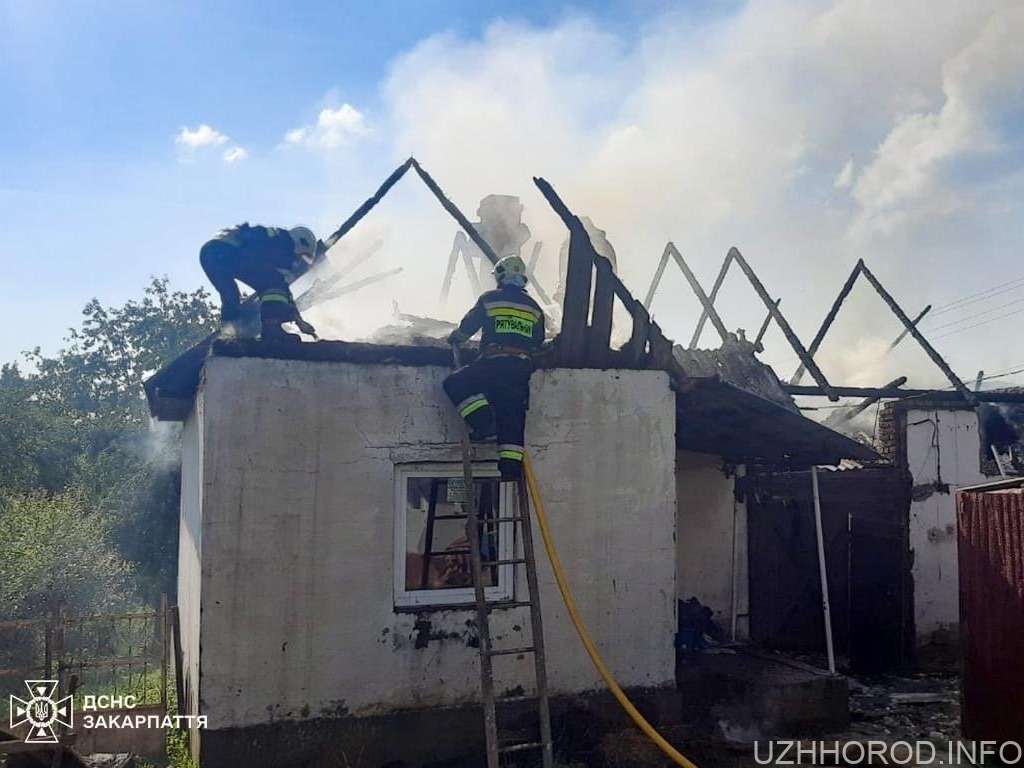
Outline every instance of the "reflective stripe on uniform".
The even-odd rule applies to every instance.
[[[479,409],[489,405],[489,402],[484,394],[477,394],[469,397],[458,404],[457,408],[461,416],[465,418]]]
[[[505,301],[499,301],[495,302],[485,302],[484,306],[488,316],[496,316],[501,315],[515,317],[528,320],[535,321],[541,317],[541,313],[534,308],[528,305]]]
[[[498,447],[498,454],[499,458],[508,459],[521,462],[523,460],[524,450],[523,446],[511,444],[500,444]]]
[[[291,298],[287,293],[277,289],[271,289],[260,293],[259,299],[263,302],[276,302],[291,305],[293,302]]]

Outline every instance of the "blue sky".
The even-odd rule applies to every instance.
[[[0,307],[0,361],[36,345],[54,352],[89,298],[113,305],[138,296],[151,275],[167,274],[180,289],[206,285],[195,254],[211,231],[241,220],[333,230],[408,154],[416,154],[469,214],[488,191],[521,195],[528,222],[545,248],[542,270],[550,280],[561,233],[538,200],[529,178],[544,174],[579,211],[594,218],[616,244],[625,282],[642,296],[666,240],[673,239],[709,284],[729,245],[742,247],[807,341],[855,259],[863,256],[911,312],[927,303],[947,304],[1024,275],[1024,100],[1021,7],[1011,0],[908,0],[906,6],[875,0],[758,0],[685,4],[645,0],[587,3],[412,0],[370,3],[121,2],[0,0],[0,250],[6,291]],[[386,237],[378,268],[404,266],[406,275],[332,307],[340,335],[360,330],[351,321],[400,301],[403,308],[449,315],[460,311],[421,301],[425,281],[439,284],[453,228],[421,194],[404,188],[352,238]],[[835,380],[869,384],[907,372],[918,385],[942,383],[913,349],[879,362],[879,353],[899,329],[868,293],[857,290],[821,357]],[[1024,366],[1024,352],[1000,341],[1023,317],[996,308],[1020,297],[1011,291],[936,315],[942,350],[963,375]],[[726,326],[756,329],[762,313],[739,282],[730,280],[722,297]],[[687,339],[697,310],[693,301],[658,299],[654,314],[673,337]],[[765,358],[787,376],[792,356],[774,331]],[[988,311],[977,329],[954,321]],[[681,295],[682,281],[670,273],[665,290]]]
[[[0,0],[0,137],[0,255],[8,288],[1,311],[5,333],[0,336],[0,360],[11,360],[20,350],[37,345],[54,350],[88,298],[114,304],[138,294],[150,274],[170,274],[177,286],[190,288],[204,282],[194,259],[200,237],[224,224],[276,209],[300,221],[304,212],[290,209],[273,191],[245,187],[261,182],[237,169],[181,167],[173,140],[183,127],[207,124],[240,141],[253,153],[272,151],[287,130],[313,119],[330,94],[371,112],[393,57],[431,35],[446,32],[473,38],[498,17],[545,25],[585,12],[629,34],[666,4],[648,1],[611,0],[582,7],[540,0],[512,4],[471,0],[390,0],[383,2],[309,2],[300,4],[238,1],[157,3],[117,0],[100,3],[78,0]],[[385,169],[403,159],[384,155],[371,169]],[[369,174],[360,182],[369,192],[381,178]],[[181,230],[194,214],[201,224]]]

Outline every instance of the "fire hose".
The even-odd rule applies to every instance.
[[[676,764],[688,768],[697,768],[694,764],[664,739],[636,708],[616,681],[602,659],[581,618],[565,577],[553,540],[530,456],[524,452],[524,470],[531,497],[533,498],[537,519],[547,553],[550,560],[557,584],[573,624],[592,662],[615,698],[637,726]]]

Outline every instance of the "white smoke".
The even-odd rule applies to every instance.
[[[577,16],[548,27],[496,21],[476,40],[445,34],[427,39],[393,62],[374,125],[397,163],[414,153],[471,220],[481,197],[491,193],[519,195],[525,207],[524,220],[544,247],[537,274],[550,294],[557,284],[557,253],[566,232],[533,185],[532,175],[547,177],[575,212],[592,217],[618,251],[619,272],[636,297],[643,298],[666,240],[674,240],[708,289],[729,246],[740,246],[807,345],[856,258],[863,257],[912,316],[926,303],[951,300],[989,285],[1001,269],[1020,269],[1011,246],[1020,247],[1019,218],[1024,180],[1015,137],[1023,113],[1020,76],[1024,9],[1010,0],[885,2],[752,0],[733,15],[702,21],[672,13],[650,21],[636,40]],[[354,242],[382,237],[387,245],[366,269],[405,268],[401,275],[321,309],[320,323],[357,337],[391,321],[393,297],[404,311],[456,321],[473,297],[460,266],[449,304],[439,304],[440,287],[456,226],[411,173],[350,236]],[[853,293],[821,351],[822,366],[834,382],[878,385],[905,374],[911,386],[943,385],[943,377],[909,338],[892,355],[883,352],[902,327],[865,284]],[[652,308],[668,335],[687,343],[700,309],[678,272],[670,265]],[[995,368],[1017,364],[1013,351],[984,332],[951,337],[936,344],[963,376],[983,363]],[[725,325],[754,337],[765,310],[738,272],[727,281],[719,302]],[[766,338],[766,358],[787,378],[797,361],[774,325]],[[701,344],[718,346],[709,325]]]

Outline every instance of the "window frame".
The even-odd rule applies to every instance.
[[[417,463],[395,464],[394,479],[394,499],[393,590],[394,606],[401,609],[442,607],[463,608],[472,607],[475,603],[475,590],[472,586],[441,589],[406,589],[406,561],[408,534],[407,493],[408,480],[412,478],[463,478],[462,465],[454,462],[423,462]],[[497,565],[497,584],[484,588],[487,603],[514,600],[515,576],[513,564]],[[499,523],[498,548],[498,560],[513,559],[516,545],[516,524],[509,522]],[[499,517],[510,517],[514,515],[515,497],[513,483],[498,482]],[[473,464],[474,480],[500,477],[494,461]]]

